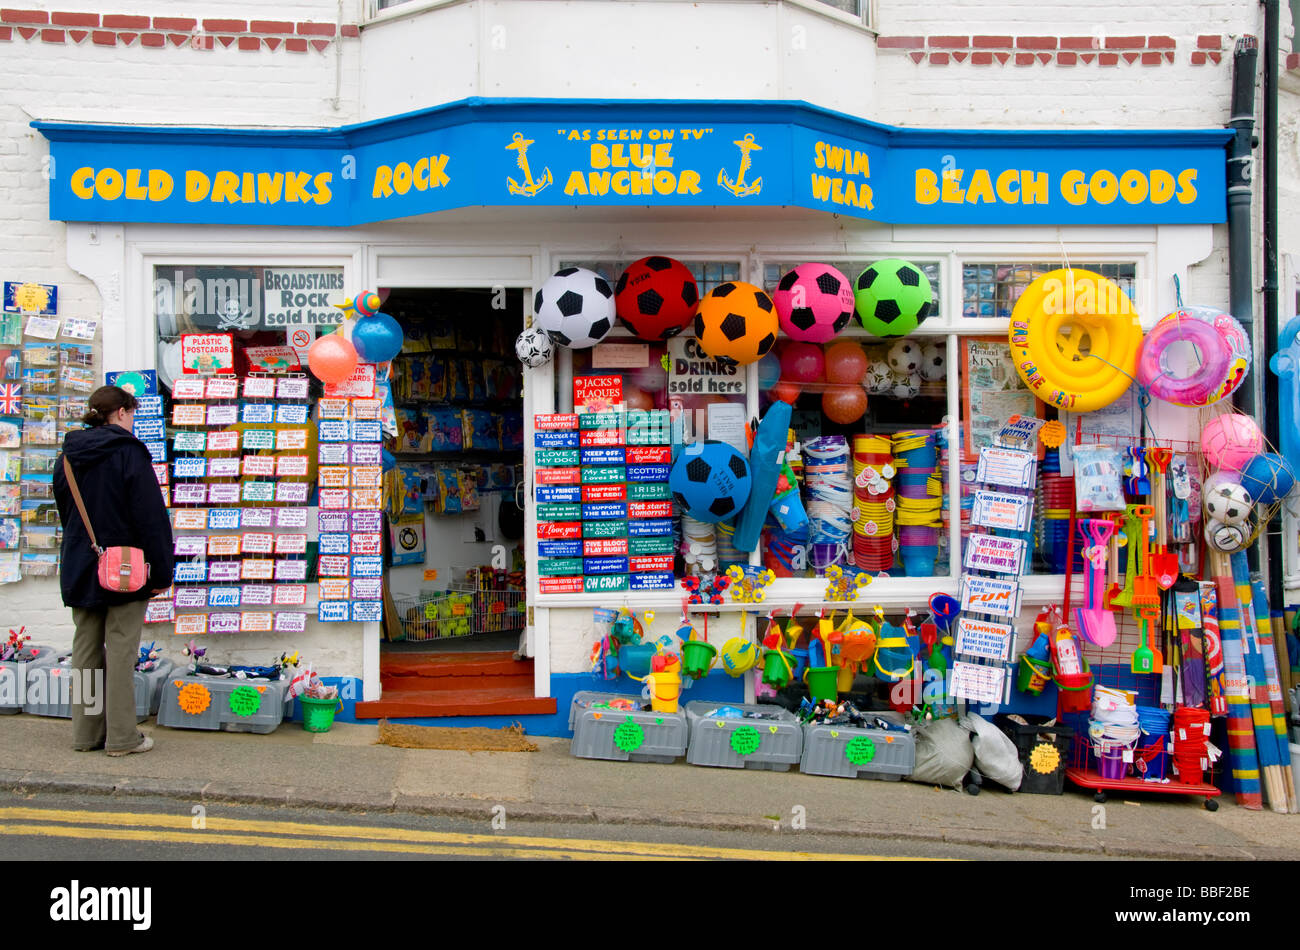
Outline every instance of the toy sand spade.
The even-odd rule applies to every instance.
[[[1148,449],[1148,458],[1155,471],[1152,487],[1156,525],[1158,552],[1151,555],[1151,568],[1149,573],[1153,574],[1160,590],[1169,590],[1179,577],[1178,555],[1168,552],[1168,521],[1166,487],[1166,473],[1173,451],[1168,448]]]
[[[1091,538],[1092,545],[1083,552],[1090,564],[1086,588],[1087,606],[1075,608],[1076,626],[1085,638],[1097,646],[1104,648],[1113,643],[1117,635],[1117,630],[1114,616],[1105,608],[1102,595],[1105,582],[1105,568],[1109,541],[1114,529],[1113,523],[1106,519],[1084,519],[1079,527]]]
[[[1149,645],[1152,629],[1161,615],[1157,607],[1143,607],[1138,611],[1142,637],[1142,645],[1135,650],[1131,659],[1132,673],[1139,674],[1160,673],[1163,669],[1163,655]]]

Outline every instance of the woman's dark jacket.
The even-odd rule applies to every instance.
[[[69,607],[102,608],[150,598],[152,590],[164,589],[172,583],[174,564],[172,533],[168,513],[161,494],[148,448],[130,433],[116,425],[106,424],[68,432],[53,477],[55,496],[63,528],[60,574],[63,601]],[[150,567],[149,582],[138,592],[127,594],[105,591],[97,581],[98,560],[73,499],[63,469],[63,457],[69,460],[100,547],[127,546],[141,548]]]

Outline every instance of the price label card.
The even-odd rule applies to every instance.
[[[242,594],[240,587],[213,587],[208,589],[208,599],[207,606],[228,608],[241,606]]]
[[[207,470],[207,459],[200,458],[176,458],[173,463],[173,475],[177,478],[201,478],[206,476]]]
[[[276,536],[268,533],[250,532],[242,535],[242,548],[244,554],[270,554],[276,542]]]
[[[984,666],[956,661],[953,668],[951,689],[953,696],[986,704],[999,704],[1003,697],[1005,677],[1005,668],[998,666]]]
[[[323,443],[318,446],[318,465],[339,465],[346,464],[349,458],[348,443]]]
[[[308,513],[305,509],[295,508],[289,509],[277,509],[275,525],[280,528],[299,528],[306,529]]]
[[[376,420],[355,420],[352,425],[352,441],[359,442],[382,442],[383,437],[381,424]]]
[[[245,558],[242,562],[241,580],[273,580],[275,571],[275,563],[272,559],[258,558],[253,559]]]
[[[274,501],[276,483],[267,481],[248,481],[243,483],[242,499],[246,502],[269,502]]]
[[[240,629],[241,617],[240,613],[234,612],[222,612],[209,614],[209,633],[220,634],[237,633]]]
[[[382,490],[377,488],[361,488],[351,490],[351,508],[356,509],[380,509],[382,504]]]
[[[351,587],[351,597],[355,600],[382,600],[382,579],[353,579]]]
[[[165,424],[161,418],[145,418],[136,420],[133,424],[133,434],[142,441],[160,440],[165,438]]]
[[[193,426],[205,424],[206,416],[206,408],[203,404],[183,403],[175,403],[173,407],[172,424],[178,426]]]
[[[204,484],[182,483],[174,486],[173,495],[173,500],[176,505],[191,504],[205,504],[208,499],[208,486]]]
[[[244,606],[250,606],[271,605],[276,589],[273,585],[261,584],[250,584],[242,586],[242,602]]]
[[[195,636],[207,633],[208,625],[208,617],[206,613],[178,615],[175,619],[175,634],[179,636]]]
[[[244,389],[243,394],[246,399],[272,399],[276,395],[275,378],[250,376],[244,379]]]
[[[216,478],[232,478],[239,477],[241,467],[239,458],[233,457],[226,458],[214,458],[210,460],[208,468],[208,476]]]
[[[273,613],[258,611],[254,612],[246,611],[241,614],[241,632],[271,632],[273,623]]]
[[[318,424],[318,442],[324,443],[329,442],[347,442],[349,438],[349,425],[347,421],[333,420],[320,420]]]
[[[226,426],[231,426],[237,423],[237,405],[212,405],[207,408],[206,423],[209,427]]]
[[[274,422],[282,424],[307,424],[307,406],[303,404],[278,404],[275,410]]]
[[[234,583],[241,580],[241,561],[218,561],[209,563],[208,580],[213,583]]]
[[[1036,456],[1031,452],[996,446],[986,446],[981,449],[976,480],[983,483],[1013,488],[1026,489],[1034,487],[1036,480]]]
[[[1027,496],[980,490],[975,495],[971,518],[971,524],[975,526],[1020,531],[1028,530],[1031,522],[1033,499]]]
[[[330,556],[322,555],[319,559],[318,573],[322,577],[340,577],[347,578],[350,574],[350,559],[346,556]]]
[[[381,577],[383,572],[382,558],[375,556],[354,556],[352,558],[352,576],[359,577],[374,578]]]
[[[207,576],[207,568],[205,563],[201,561],[177,561],[174,570],[174,580],[177,584],[203,582]]]
[[[280,482],[276,488],[276,501],[285,504],[306,504],[310,491],[310,486],[305,482]]]
[[[237,431],[207,432],[208,450],[215,452],[233,452],[238,450],[240,433]]]
[[[347,532],[349,528],[348,512],[344,511],[322,510],[317,512],[317,529],[319,533],[334,532]]]
[[[307,562],[300,559],[281,559],[276,561],[275,576],[276,581],[305,581],[307,573]]]
[[[997,617],[1013,620],[1019,613],[1020,589],[1017,581],[997,578],[986,578],[963,574],[961,579],[960,596],[961,610],[988,614]]]
[[[347,466],[318,466],[318,482],[321,487],[328,488],[346,488],[349,484],[349,470]]]
[[[306,602],[307,587],[302,584],[282,584],[274,587],[274,604],[285,606],[300,606]]]
[[[355,465],[380,466],[382,462],[382,446],[374,443],[360,443],[351,445],[351,462]]]
[[[153,623],[165,623],[172,622],[175,618],[174,605],[170,602],[152,601],[147,604],[144,622],[148,624]]]
[[[276,470],[275,474],[282,478],[291,477],[306,477],[309,469],[309,458],[304,455],[286,455],[276,458]]]
[[[347,398],[324,397],[317,401],[317,415],[320,420],[341,420],[347,418],[348,412],[348,402]]]
[[[969,570],[987,571],[1002,574],[1019,575],[1024,567],[1026,543],[1023,539],[973,534],[969,536],[964,565]]]
[[[182,609],[202,609],[207,607],[207,594],[208,588],[202,587],[177,587],[175,591],[174,602],[175,607]]]
[[[308,434],[306,428],[279,430],[277,441],[277,448],[281,451],[302,451],[306,449]]]
[[[352,553],[356,555],[375,556],[382,554],[382,534],[358,533],[351,536]],[[354,576],[357,574],[354,569]]]
[[[174,554],[178,557],[186,557],[203,556],[207,549],[207,537],[202,535],[179,536],[174,539]]]
[[[234,377],[224,378],[214,378],[207,379],[206,391],[205,395],[208,400],[236,399],[237,395],[238,380]]]
[[[324,600],[348,599],[350,588],[350,582],[346,579],[322,577],[319,581],[319,599]]]
[[[247,508],[242,510],[242,527],[247,528],[271,528],[275,511],[269,508]]]
[[[208,509],[175,509],[173,513],[173,529],[178,530],[205,530],[208,526]]]
[[[955,652],[963,654],[997,660],[1008,660],[1014,645],[1015,631],[1011,624],[980,619],[972,617],[964,616],[958,618],[956,630]]]
[[[211,535],[208,540],[207,553],[211,556],[234,556],[241,553],[241,535]]]
[[[213,484],[209,486],[209,501],[215,505],[236,505],[240,503],[241,491],[239,483],[227,484]]]
[[[382,601],[361,601],[352,603],[351,618],[353,622],[377,622],[382,620]]]
[[[241,408],[241,419],[244,424],[269,424],[273,422],[274,416],[273,406],[269,403],[244,404]]]
[[[244,450],[274,450],[276,432],[272,429],[248,429],[243,432],[242,443]]]
[[[308,380],[304,377],[285,377],[277,380],[275,398],[286,400],[304,400],[308,398]]]
[[[183,377],[175,380],[172,389],[173,400],[189,399],[203,399],[205,395],[205,381],[201,378],[187,378]]]
[[[383,531],[383,514],[378,511],[361,510],[352,512],[350,519],[350,532],[355,533],[375,533]]]
[[[349,602],[345,600],[323,600],[318,603],[318,622],[346,622],[349,618]]]
[[[283,534],[275,536],[274,548],[277,555],[305,555],[307,546],[307,534]]]
[[[345,533],[330,533],[328,534],[320,534],[318,540],[319,551],[321,555],[330,554],[350,554],[350,535]]]
[[[243,474],[247,476],[274,477],[277,469],[275,456],[247,455],[242,458]]]
[[[318,495],[319,507],[323,509],[347,509],[351,497],[348,489],[320,489]]]
[[[274,624],[276,633],[301,633],[305,631],[306,614],[298,612],[280,612],[275,615]]]
[[[381,488],[382,470],[381,466],[375,465],[353,465],[351,472],[351,483],[354,488],[370,488],[377,489]]]
[[[351,411],[353,418],[359,420],[379,420],[382,407],[382,400],[375,398],[357,398],[352,400]]]

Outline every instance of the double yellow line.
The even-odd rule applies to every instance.
[[[823,861],[913,860],[890,856],[726,848],[665,843],[514,836],[502,834],[483,835],[371,826],[315,824],[205,816],[203,829],[194,829],[191,816],[182,814],[111,812],[14,807],[0,809],[0,835],[202,845],[245,846],[260,848],[495,858],[595,860],[796,860]]]

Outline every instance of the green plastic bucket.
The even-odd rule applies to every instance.
[[[778,690],[784,689],[788,685],[791,674],[791,667],[787,659],[780,650],[766,650],[763,654],[764,665],[762,678],[762,682]]]
[[[715,660],[718,649],[704,640],[687,640],[682,643],[682,650],[683,674],[689,677],[697,679],[708,673]]]
[[[303,729],[309,732],[328,732],[332,726],[336,713],[342,710],[343,704],[341,699],[317,699],[300,695],[299,700],[301,704],[303,715]]]
[[[838,682],[839,668],[833,667],[809,668],[806,672],[805,677],[813,702],[820,702],[825,700],[836,701],[838,697]]]

